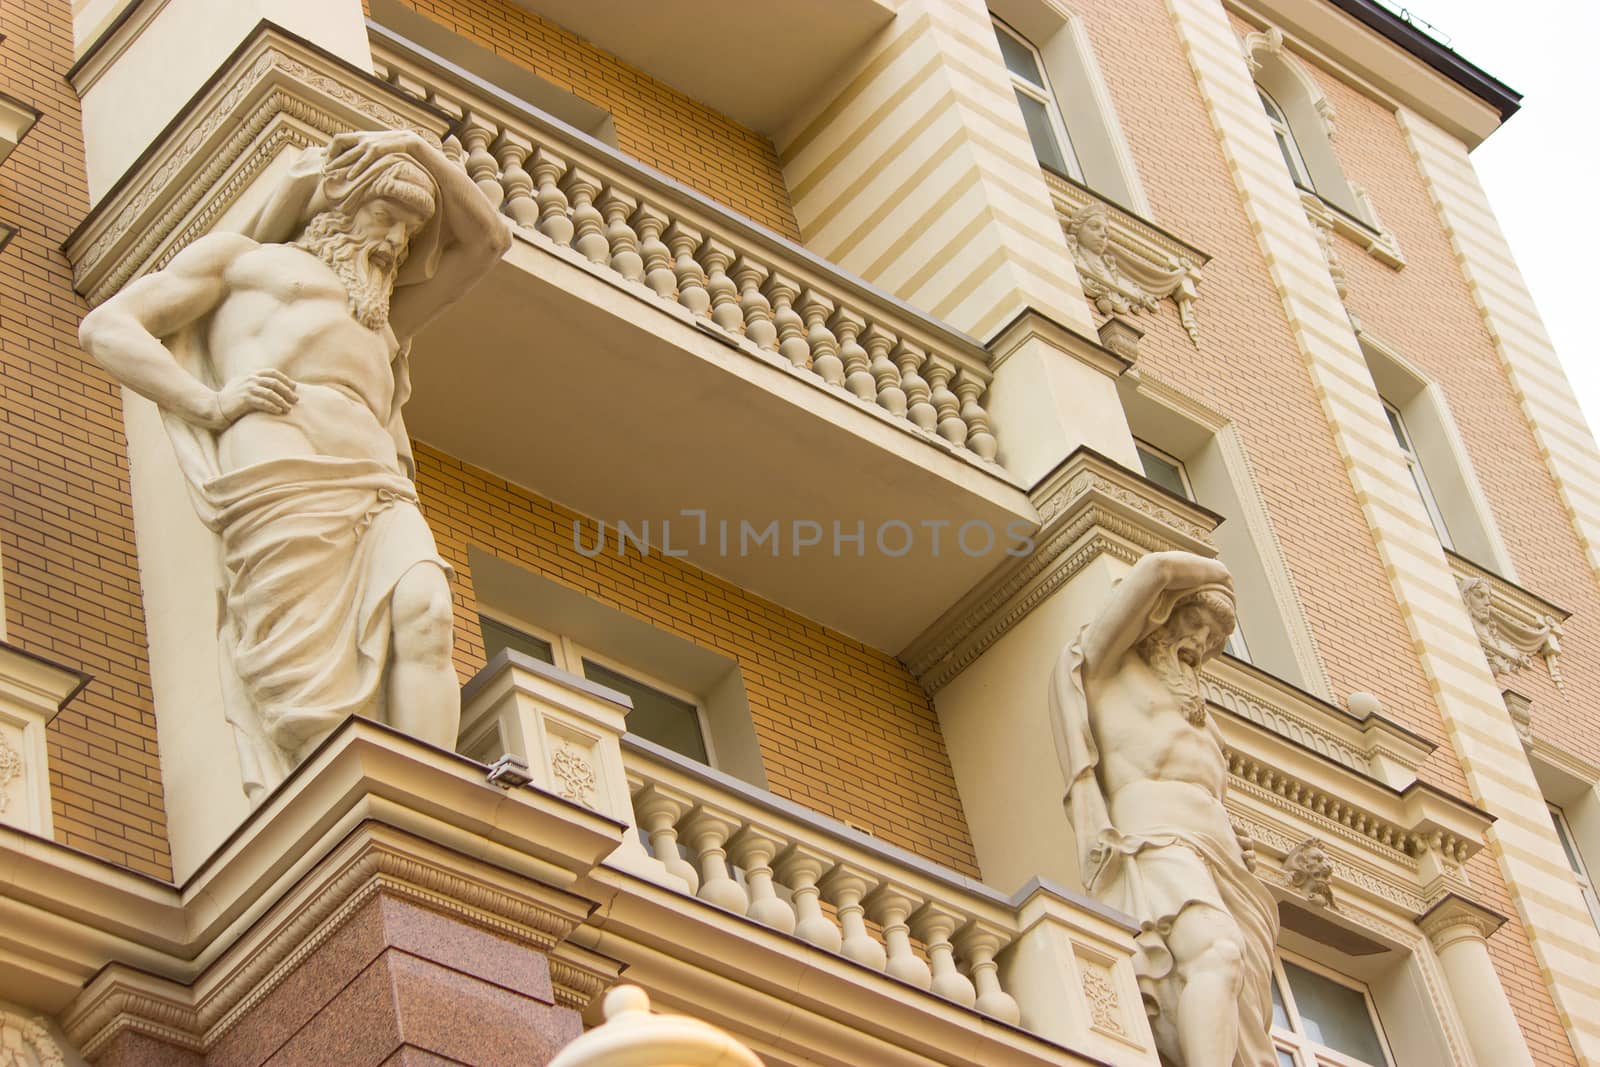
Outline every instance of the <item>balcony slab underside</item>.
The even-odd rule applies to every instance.
[[[617,552],[616,521],[638,533],[648,520],[652,553],[682,553],[689,563],[877,648],[897,652],[1004,558],[1008,527],[1025,532],[1037,526],[1035,509],[998,468],[950,449],[774,355],[759,355],[642,287],[610,278],[575,254],[520,238],[496,270],[417,339],[412,352],[413,397],[405,412],[415,438],[607,525],[607,553]],[[596,524],[583,523],[583,550],[596,549]],[[864,530],[864,542],[833,539],[836,520],[845,537]],[[756,540],[776,520],[779,542]],[[802,538],[821,537],[816,545],[797,547],[796,523]],[[706,513],[704,544],[699,520],[690,509]],[[957,536],[964,525],[970,552],[963,550]],[[671,521],[669,545],[662,536],[662,520]],[[886,552],[875,542],[882,527]]]

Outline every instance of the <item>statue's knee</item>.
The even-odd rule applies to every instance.
[[[1244,956],[1241,944],[1231,936],[1218,936],[1207,948],[1198,962],[1199,966],[1221,978],[1231,985],[1237,986],[1242,982],[1244,970]]]
[[[395,648],[400,655],[411,657],[448,658],[451,653],[453,626],[453,612],[448,584],[442,572],[431,566],[419,566],[408,572],[396,586],[391,602]]]

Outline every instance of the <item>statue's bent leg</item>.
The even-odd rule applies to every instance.
[[[1167,941],[1183,984],[1176,1020],[1179,1042],[1187,1067],[1233,1067],[1239,1035],[1239,999],[1244,977],[1244,943],[1241,931],[1231,916],[1206,903],[1185,907],[1174,920]]]
[[[423,741],[453,751],[456,744],[460,718],[460,688],[453,665],[453,615],[449,583],[444,571],[434,562],[422,562],[410,567],[397,583],[391,596],[392,650],[387,696],[388,724]]]

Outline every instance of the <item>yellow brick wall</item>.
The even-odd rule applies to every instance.
[[[1144,330],[1140,367],[1235,419],[1337,699],[1356,689],[1377,694],[1388,716],[1439,745],[1421,770],[1424,780],[1466,798],[1467,786],[1376,545],[1252,229],[1165,5],[1086,0],[1077,4],[1158,223],[1213,255],[1199,290],[1200,343],[1191,345],[1170,305],[1135,320]],[[1366,185],[1391,225],[1405,215],[1408,225],[1399,235],[1411,265],[1394,273],[1343,240],[1339,251],[1351,277],[1352,305],[1374,331],[1407,354],[1424,341],[1447,361],[1458,344],[1482,346],[1482,329],[1466,300],[1459,270],[1434,253],[1442,237],[1432,205],[1414,199],[1417,177],[1392,115],[1340,85],[1324,84],[1340,115],[1335,148],[1348,175]],[[1539,1064],[1573,1064],[1574,1057],[1496,862],[1486,849],[1468,867],[1480,899],[1513,919],[1489,941],[1497,967]],[[1457,403],[1503,405],[1491,421],[1516,417],[1495,367],[1475,357],[1457,373],[1477,393]],[[1502,532],[1537,545],[1551,539],[1537,525],[1551,520],[1544,506],[1524,530]],[[1453,294],[1420,317],[1417,293],[1436,290]],[[1413,317],[1420,332],[1393,329],[1393,319]],[[1532,479],[1541,472],[1507,456],[1506,463]],[[1551,497],[1546,474],[1535,491]]]
[[[505,0],[400,0],[409,7],[449,27],[453,31],[529,69],[547,81],[612,114],[620,150],[797,242],[800,238],[775,149],[769,140],[642,72],[558,26]]]
[[[417,449],[419,495],[443,556],[456,568],[456,665],[464,681],[485,664],[468,551],[470,545],[586,593],[595,599],[739,662],[771,791],[809,808],[846,821],[889,842],[968,875],[979,873],[936,715],[922,688],[896,660],[670,557],[629,555],[585,558],[573,546],[572,523],[581,516],[420,443]]]
[[[38,107],[44,116],[0,169],[0,220],[21,231],[0,254],[0,550],[3,554],[7,632],[11,643],[95,676],[92,684],[53,721],[47,733],[55,837],[63,843],[159,877],[170,873],[120,406],[120,391],[76,347],[76,332],[85,307],[72,290],[71,271],[59,247],[88,208],[78,101],[63,76],[72,61],[71,6],[64,0],[22,0],[7,7],[0,47],[0,91]]]

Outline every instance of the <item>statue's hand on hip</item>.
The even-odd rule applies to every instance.
[[[1257,856],[1254,846],[1253,838],[1248,829],[1236,824],[1233,828],[1242,854],[1242,858],[1246,869],[1252,872],[1257,868]]]
[[[259,412],[280,415],[286,414],[298,400],[296,383],[279,369],[268,369],[244,375],[234,379],[215,392],[215,409],[205,424],[208,429],[219,431],[227,428],[244,415]]]

